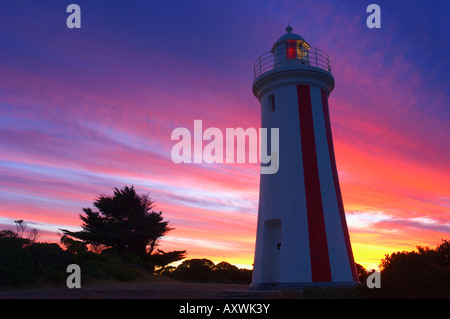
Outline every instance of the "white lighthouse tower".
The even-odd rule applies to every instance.
[[[287,26],[287,33],[279,38],[273,46],[271,51],[260,57],[255,64],[254,73],[253,92],[261,104],[261,128],[279,128],[279,170],[274,174],[261,174],[257,232],[252,284],[249,289],[274,289],[297,288],[313,285],[352,285],[359,283],[349,237],[337,173],[331,130],[328,103],[328,98],[335,84],[331,71],[330,59],[325,52],[311,47],[302,37],[292,32],[292,27]]]

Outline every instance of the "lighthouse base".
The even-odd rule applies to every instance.
[[[281,290],[301,290],[308,287],[348,287],[359,286],[361,282],[350,281],[345,282],[294,282],[272,283],[253,283],[249,286],[249,290],[253,291],[262,290],[274,290],[272,291]]]

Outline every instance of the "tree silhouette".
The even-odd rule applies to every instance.
[[[175,279],[188,281],[199,282],[208,282],[210,281],[214,265],[214,263],[208,259],[205,258],[201,259],[192,259],[183,261],[177,268],[172,275]]]
[[[221,262],[216,265],[210,260],[205,258],[201,259],[192,259],[183,261],[177,268],[164,273],[177,280],[192,282],[214,282],[233,283],[250,284],[252,275],[252,271],[247,269],[241,269],[227,262]]]
[[[167,265],[173,262],[184,259],[186,251],[179,251],[165,252],[159,249],[158,249],[156,253],[153,254],[147,259],[151,262],[156,266],[158,266],[161,268],[156,271],[160,272],[164,270]]]
[[[126,186],[122,189],[114,188],[114,196],[100,195],[97,200],[93,203],[95,209],[87,208],[83,209],[85,215],[80,214],[80,218],[83,222],[82,227],[83,230],[74,232],[63,229],[60,230],[65,234],[62,238],[64,242],[72,244],[75,242],[71,237],[81,240],[83,244],[100,246],[106,248],[115,248],[121,253],[132,253],[137,255],[143,259],[147,260],[155,250],[158,245],[158,240],[173,228],[169,227],[168,222],[163,220],[162,212],[155,212],[151,210],[156,206],[148,195],[138,195],[133,187]],[[179,251],[170,253],[165,253],[159,250],[156,255],[162,255],[169,254],[170,262],[183,259],[185,251]]]
[[[25,238],[26,223],[22,220],[15,220],[16,228],[16,232],[17,236],[21,238]],[[34,228],[29,231],[28,232],[26,238],[29,242],[28,244],[32,244],[35,243],[40,235],[39,231]]]
[[[355,263],[360,283],[365,284],[367,279],[369,275],[368,270],[367,272],[366,268],[361,265],[357,263]]]
[[[434,249],[424,248],[417,245],[417,251],[408,251],[396,252],[385,256],[381,263],[381,283],[383,290],[383,296],[394,298],[448,298],[450,295],[450,241],[444,240]]]

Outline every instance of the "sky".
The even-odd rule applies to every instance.
[[[40,230],[40,241],[59,242],[59,228],[80,230],[79,214],[101,194],[113,195],[113,188],[133,184],[138,193],[148,193],[173,228],[160,242],[162,250],[187,250],[187,258],[208,258],[215,262],[225,261],[250,269],[253,262],[259,191],[259,164],[247,163],[173,163],[171,133],[177,126],[193,130],[194,119],[202,119],[203,128],[260,128],[260,104],[252,94],[253,66],[258,57],[269,51],[289,23],[307,42],[329,54],[336,85],[329,99],[331,121],[337,166],[355,261],[368,268],[376,268],[386,253],[415,249],[416,245],[434,247],[450,237],[450,52],[450,4],[445,1],[300,1],[111,1],[57,0],[43,1],[7,0],[0,4],[0,229],[14,229],[14,220],[23,218],[29,227]],[[381,29],[369,29],[366,25],[366,6],[375,2],[381,7]],[[66,8],[73,2],[81,7],[81,29],[68,29]]]

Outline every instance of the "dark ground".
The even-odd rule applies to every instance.
[[[167,278],[152,278],[127,282],[111,281],[98,281],[82,284],[81,288],[77,289],[76,288],[70,289],[63,286],[52,286],[46,285],[36,286],[24,289],[4,290],[0,290],[0,299],[200,299],[261,298],[277,298],[273,293],[262,293],[264,294],[250,293],[247,291],[248,285],[236,284],[210,283],[188,283],[175,281]]]

